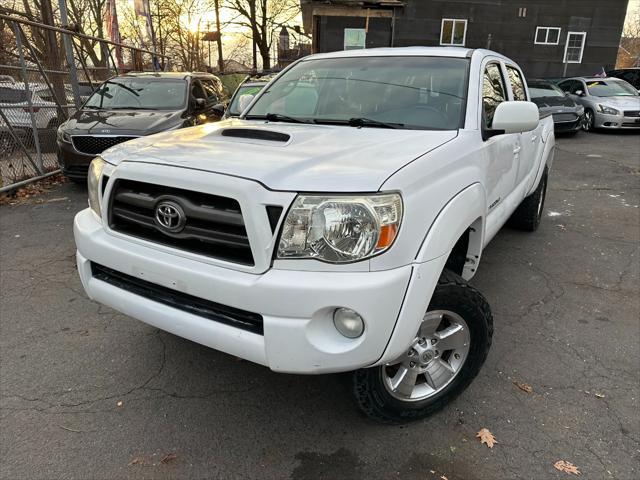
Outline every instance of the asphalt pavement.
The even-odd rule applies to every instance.
[[[640,479],[640,298],[639,294],[640,194],[640,134],[580,133],[575,137],[559,139],[543,223],[533,235],[503,228],[485,252],[474,283],[488,298],[495,316],[494,343],[484,368],[469,389],[442,412],[421,422],[400,426],[376,425],[359,414],[352,403],[348,375],[301,376],[277,374],[156,329],[87,300],[75,270],[72,217],[86,205],[86,190],[66,183],[48,193],[16,206],[0,206],[0,478],[7,479],[219,478],[224,479],[507,479],[560,479],[572,477],[552,466],[560,459],[576,465],[585,479]],[[498,443],[490,450],[474,436],[482,427],[491,430]]]

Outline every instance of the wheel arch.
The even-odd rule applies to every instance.
[[[445,267],[450,269],[467,280],[474,276],[481,256],[484,235],[486,204],[486,192],[480,183],[474,183],[461,191],[444,206],[430,227],[416,256],[416,261],[420,263],[429,261],[446,255]]]

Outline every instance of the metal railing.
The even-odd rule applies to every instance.
[[[58,170],[56,137],[58,126],[69,118],[84,102],[103,81],[115,75],[129,71],[155,71],[162,64],[165,70],[169,67],[168,57],[147,50],[5,14],[0,10],[0,39],[11,38],[11,42],[0,42],[0,192],[10,190],[30,179],[36,179]]]

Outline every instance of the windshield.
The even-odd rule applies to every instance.
[[[552,84],[548,83],[529,83],[529,91],[532,98],[549,97],[564,97],[565,93],[558,87]]]
[[[186,97],[186,81],[178,80],[135,78],[117,78],[104,82],[87,101],[83,108],[110,109],[129,109],[172,110],[181,109],[185,105]]]
[[[280,116],[317,123],[349,124],[361,127],[382,127],[384,123],[395,128],[452,130],[460,127],[466,98],[468,60],[461,58],[429,57],[362,57],[315,59],[300,62],[284,73],[260,96],[247,115],[247,119]],[[360,122],[349,122],[354,119],[365,120]]]
[[[588,81],[586,82],[588,90],[591,95],[600,97],[623,96],[637,96],[638,92],[630,85],[623,81],[609,80],[598,80],[594,81]]]
[[[266,83],[261,85],[241,85],[238,89],[233,98],[231,103],[228,108],[229,115],[234,116],[238,116],[241,112],[239,109],[239,98],[244,95],[255,95],[263,89]]]

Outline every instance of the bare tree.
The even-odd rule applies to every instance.
[[[234,13],[234,19],[228,23],[246,27],[250,32],[262,60],[263,69],[271,69],[271,62],[270,53],[272,44],[282,26],[286,25],[297,17],[300,12],[300,3],[296,0],[226,0],[225,7]]]

